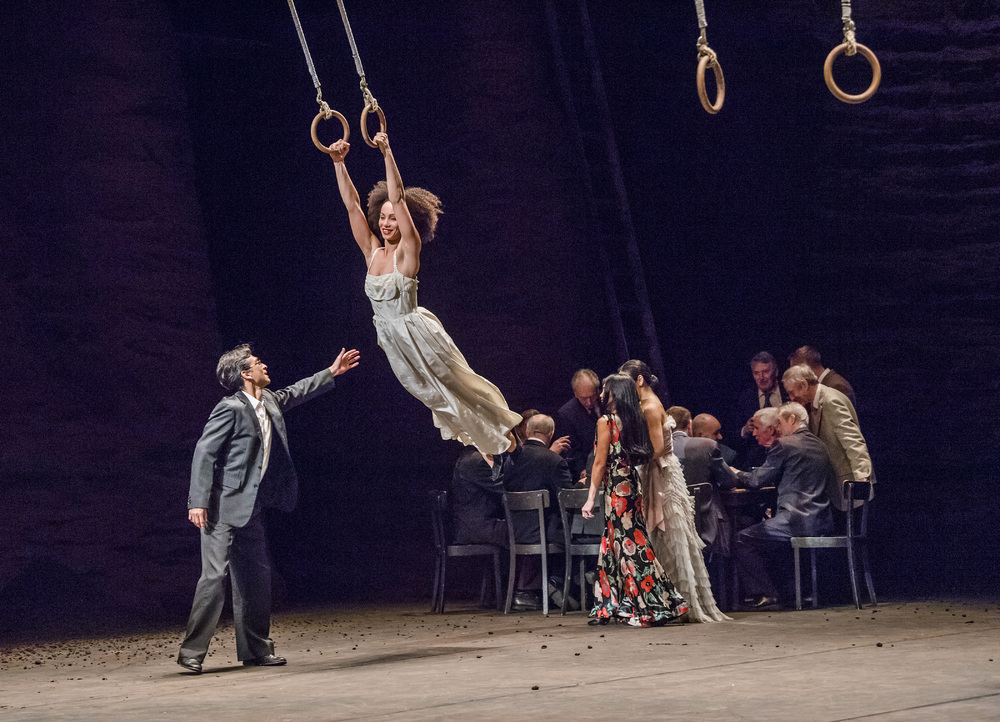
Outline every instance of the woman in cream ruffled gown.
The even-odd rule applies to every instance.
[[[629,375],[636,383],[643,413],[646,418],[655,456],[644,466],[640,475],[645,503],[647,528],[654,554],[681,595],[690,604],[689,617],[691,621],[708,622],[730,620],[717,608],[702,552],[704,545],[696,530],[694,520],[694,500],[688,492],[679,460],[673,453],[671,436],[675,423],[666,413],[652,387],[657,382],[646,363],[636,360],[631,360],[622,365],[618,372]]]
[[[362,209],[359,195],[343,163],[350,146],[342,139],[330,146],[341,197],[347,209],[353,234],[368,266],[364,289],[371,302],[379,344],[402,386],[429,408],[442,437],[476,446],[483,455],[501,454],[514,446],[511,429],[521,421],[521,416],[510,410],[498,387],[475,373],[433,313],[417,305],[417,275],[420,265],[421,243],[432,238],[441,204],[435,195],[421,188],[404,188],[385,132],[379,132],[373,138],[384,156],[387,181],[378,183],[368,196],[367,215]]]

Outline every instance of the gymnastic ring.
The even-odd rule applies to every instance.
[[[824,79],[829,90],[837,99],[846,103],[855,104],[863,102],[871,98],[880,85],[881,71],[879,61],[870,49],[859,43],[855,44],[858,52],[867,59],[872,69],[872,81],[867,90],[860,94],[854,95],[844,93],[836,84],[833,78],[832,71],[833,62],[839,54],[846,51],[848,47],[847,43],[842,43],[829,52],[824,65]]]
[[[697,73],[697,87],[700,100],[703,107],[709,114],[716,114],[722,108],[725,96],[725,84],[723,72],[716,56],[708,53],[700,55]],[[710,103],[705,86],[705,69],[710,66],[713,70],[717,86],[715,103]]]
[[[345,117],[340,113],[334,110],[329,110],[330,114],[328,117],[323,110],[316,115],[311,124],[311,138],[317,148],[327,154],[335,154],[329,147],[324,145],[317,137],[317,126],[320,120],[330,117],[334,117],[340,120],[344,131],[343,140],[348,141],[350,133],[349,125]]]
[[[360,121],[362,134],[365,141],[370,147],[375,148],[379,146],[374,142],[369,135],[367,125],[367,119],[370,109],[367,104],[362,112]],[[386,119],[381,107],[377,107],[376,110],[380,123],[380,132],[386,132]]]

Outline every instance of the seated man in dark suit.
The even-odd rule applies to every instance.
[[[558,502],[559,490],[576,486],[569,470],[566,460],[550,449],[555,426],[552,418],[543,414],[535,414],[528,419],[525,429],[525,440],[512,455],[510,470],[504,476],[505,491],[516,492],[548,490],[550,504],[545,512],[547,542],[563,543],[563,532]],[[517,543],[536,544],[541,542],[536,512],[514,512],[512,522]],[[519,589],[530,589],[540,587],[540,557],[527,557],[521,561],[522,571],[519,580]],[[564,568],[564,560],[560,557],[549,557],[549,578],[559,578]],[[550,587],[550,592],[558,587],[559,597],[553,601],[561,605],[561,592],[562,582],[560,577],[558,583]]]
[[[746,465],[746,453],[753,443],[750,439],[753,432],[753,414],[761,408],[778,407],[789,399],[782,385],[778,382],[779,372],[777,361],[771,353],[762,350],[749,361],[754,383],[738,395],[736,406],[736,419],[740,429],[739,466]]]
[[[450,503],[455,544],[484,543],[508,547],[508,538],[502,503],[504,469],[509,467],[509,454],[499,456],[483,455],[475,446],[465,446],[460,454],[453,471]]]
[[[594,445],[597,420],[600,415],[600,380],[596,373],[589,369],[580,369],[573,375],[572,384],[574,398],[565,403],[555,414],[556,433],[558,437],[569,436],[569,447],[564,455],[574,482],[579,481],[585,469],[586,460]]]
[[[719,553],[728,557],[730,553],[730,526],[728,517],[718,493],[720,489],[733,489],[737,484],[737,476],[724,461],[717,442],[709,438],[691,436],[692,422],[690,411],[680,406],[671,406],[666,413],[674,419],[676,426],[672,434],[673,452],[681,462],[687,486],[709,482],[714,488],[707,501],[696,506],[695,515],[696,527],[700,536],[706,545],[705,554]]]
[[[772,608],[779,603],[779,597],[773,576],[768,572],[767,561],[787,563],[791,556],[789,539],[794,536],[822,536],[832,533],[833,521],[826,489],[836,475],[824,445],[808,428],[808,414],[802,405],[792,402],[780,406],[778,422],[782,437],[773,445],[764,464],[750,473],[739,472],[740,481],[750,488],[777,486],[777,510],[774,516],[737,533],[735,543],[735,554],[741,581],[752,609]]]

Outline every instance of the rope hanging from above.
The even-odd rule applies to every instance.
[[[341,16],[350,45],[357,72],[360,78],[360,87],[365,105],[361,115],[361,132],[366,143],[374,149],[378,145],[370,138],[367,126],[367,119],[370,112],[378,113],[381,133],[386,131],[386,122],[384,114],[368,87],[364,70],[353,34],[348,16],[342,0],[337,0]]]
[[[349,126],[345,117],[335,110],[331,109],[322,97],[322,90],[297,12],[294,0],[287,0],[306,61],[307,67],[317,92],[316,100],[320,108],[319,112],[313,119],[310,131],[312,140],[318,149],[330,155],[330,149],[319,141],[317,134],[317,126],[320,119],[329,119],[334,116],[340,120],[344,131],[343,140],[347,141],[350,134]]]
[[[717,55],[708,45],[706,29],[707,25],[703,0],[695,0],[696,11],[700,30],[700,36],[697,42],[697,49],[698,65],[696,78],[699,97],[703,108],[710,114],[718,113],[721,109],[725,98],[725,85],[724,76]],[[713,70],[716,82],[716,98],[714,103],[709,101],[708,95],[705,85],[705,72],[709,67]]]
[[[824,79],[829,90],[838,99],[846,103],[857,104],[865,101],[871,98],[879,87],[881,76],[881,68],[878,60],[870,49],[856,41],[855,33],[856,27],[851,17],[851,0],[841,0],[844,42],[833,49],[828,55],[824,64]],[[861,93],[856,95],[847,94],[839,88],[833,78],[832,70],[834,60],[842,53],[849,57],[859,53],[869,62],[872,69],[872,80],[868,89]]]

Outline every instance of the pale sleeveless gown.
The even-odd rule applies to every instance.
[[[511,411],[499,389],[489,381],[475,374],[438,319],[429,311],[417,305],[417,279],[404,276],[398,271],[394,252],[392,273],[379,276],[366,275],[365,291],[372,304],[379,346],[383,349],[396,376],[404,388],[431,410],[435,426],[439,428],[444,439],[455,439],[478,448],[482,453],[498,454],[507,450],[511,443],[505,434],[521,420],[521,415]],[[369,271],[374,258],[374,252],[368,265]]]
[[[672,451],[671,434],[676,422],[669,416],[663,429],[665,447],[663,453],[644,465],[642,478],[647,515],[647,528],[654,554],[682,597],[690,603],[689,617],[691,621],[710,622],[731,620],[719,610],[714,598],[702,551],[705,545],[696,531],[694,519],[694,499],[688,492],[680,462]]]

